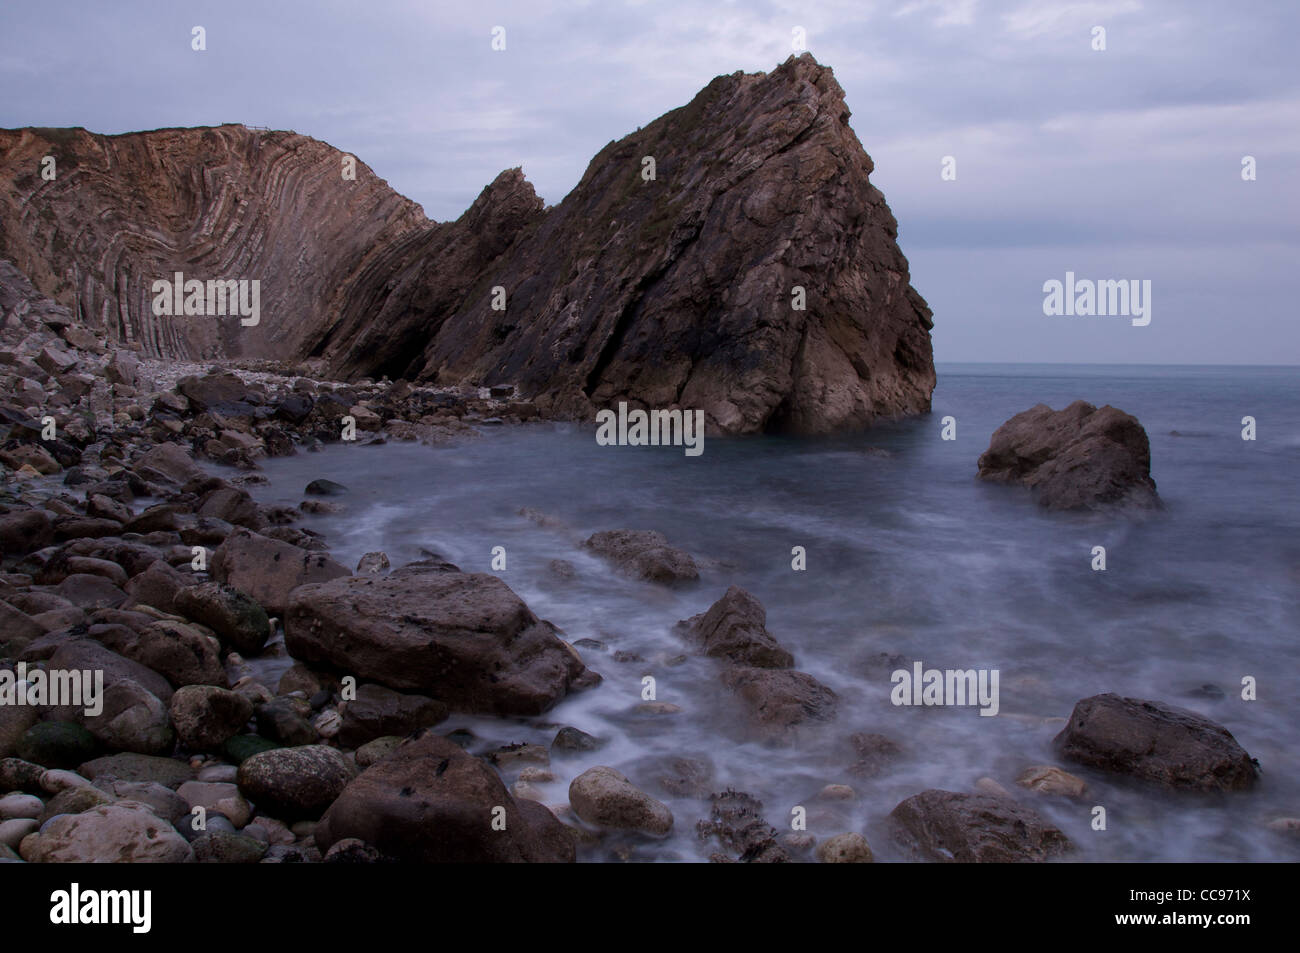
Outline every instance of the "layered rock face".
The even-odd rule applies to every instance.
[[[398,195],[358,160],[353,181],[344,180],[344,154],[324,143],[290,132],[257,131],[238,124],[212,128],[168,129],[114,136],[96,135],[79,128],[0,130],[0,258],[10,259],[39,290],[71,309],[83,322],[120,343],[139,342],[147,353],[178,358],[281,357],[298,354],[351,276],[431,227],[418,205]],[[244,326],[238,316],[155,316],[152,282],[173,279],[177,271],[187,279],[260,281],[260,323]],[[54,158],[53,181],[42,176],[46,156]]]
[[[657,408],[704,409],[710,432],[820,432],[864,426],[879,418],[927,411],[934,382],[928,306],[911,287],[893,216],[869,177],[874,167],[848,124],[849,112],[831,71],[805,54],[766,74],[719,76],[688,104],[600,151],[575,189],[557,207],[545,208],[519,169],[503,172],[456,223],[432,223],[358,162],[355,182],[341,176],[343,153],[297,134],[259,132],[236,126],[97,137],[82,130],[0,130],[0,250],[49,294],[110,335],[165,356],[309,358],[336,376],[405,378],[443,384],[515,384],[549,416],[585,419],[620,401]],[[166,318],[153,315],[151,284],[180,270],[186,278],[261,280],[261,323],[245,328],[236,317]],[[56,156],[58,176],[49,183],[38,174],[44,155]]]

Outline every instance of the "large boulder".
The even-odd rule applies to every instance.
[[[206,472],[195,462],[191,454],[177,443],[161,443],[151,449],[135,461],[134,468],[137,472],[147,473],[151,471],[161,474],[181,486],[193,479],[201,479],[207,476]]]
[[[241,654],[253,655],[261,651],[271,634],[270,622],[266,611],[250,597],[235,587],[215,582],[208,582],[178,590],[174,597],[174,611],[213,630],[222,641]]]
[[[1169,788],[1205,790],[1243,790],[1255,784],[1258,772],[1254,761],[1226,728],[1194,712],[1156,702],[1107,693],[1078,701],[1065,727],[1054,739],[1055,748],[1062,758],[1102,770],[1154,782]]]
[[[587,539],[583,545],[610,561],[622,572],[630,577],[666,584],[689,582],[699,579],[698,566],[688,553],[670,546],[664,535],[655,531],[622,529],[597,532]]]
[[[138,683],[164,703],[170,702],[173,690],[167,679],[149,667],[117,653],[95,641],[82,638],[69,638],[59,643],[50,658],[48,666],[50,670],[104,672],[104,686],[110,686],[120,680],[131,680]]]
[[[178,689],[172,697],[169,710],[171,719],[180,742],[186,747],[197,751],[216,750],[232,737],[240,732],[253,715],[254,704],[243,695],[225,689],[207,685],[191,685]]]
[[[1099,408],[1080,400],[1057,412],[1042,403],[1011,418],[993,434],[988,450],[978,459],[979,478],[990,481],[1022,484],[1033,489],[1038,504],[1049,509],[1078,509],[1118,503],[1157,506],[1156,484],[1150,475],[1150,448],[1146,432],[1137,419],[1109,405]]]
[[[678,623],[678,630],[703,648],[705,655],[741,665],[763,668],[792,668],[794,658],[766,629],[766,612],[760,601],[739,586],[731,586],[724,595],[705,612]]]
[[[352,577],[300,588],[293,593],[285,618],[286,647],[295,659],[344,671],[400,691],[431,696],[460,711],[518,715],[537,714],[557,703],[586,671],[579,657],[559,636],[559,629],[540,619],[495,575],[465,573],[433,567],[407,567],[385,577]]]
[[[54,541],[53,526],[49,513],[41,509],[26,509],[0,514],[0,556],[19,556],[34,552],[50,545]]]
[[[80,814],[62,814],[52,819],[39,834],[31,835],[22,842],[21,852],[24,860],[33,863],[168,863],[193,862],[191,847],[169,822],[159,818],[143,806],[128,803],[99,806]]]
[[[917,857],[936,862],[991,863],[1043,861],[1071,849],[1072,845],[1064,833],[1033,811],[1008,798],[953,792],[931,789],[902,801],[891,813],[896,839]]]
[[[321,745],[308,745],[269,750],[253,755],[242,762],[238,770],[237,781],[240,791],[263,812],[282,819],[317,819],[343,791],[356,774],[356,770],[339,750]]]
[[[227,675],[220,659],[216,640],[181,622],[164,618],[138,630],[119,625],[104,626],[98,638],[108,648],[164,676],[173,686],[204,685],[228,686]],[[171,702],[169,692],[166,701]]]
[[[177,382],[175,390],[189,400],[191,406],[196,412],[207,410],[220,405],[246,401],[250,390],[239,377],[228,371],[215,370],[203,376],[193,375],[183,377]]]
[[[469,754],[452,741],[427,732],[372,765],[350,783],[325,814],[314,834],[322,852],[343,839],[358,838],[392,859],[438,863],[530,862],[573,862],[576,852],[571,834],[545,807],[529,800],[514,800],[495,771],[482,760]],[[504,827],[493,822],[503,818]]]
[[[175,740],[166,704],[133,679],[121,679],[105,687],[102,702],[102,711],[97,715],[85,715],[82,723],[100,743],[111,750],[133,752],[148,755],[170,754]]]
[[[322,582],[351,575],[347,569],[324,554],[305,550],[282,541],[263,536],[246,529],[239,529],[226,539],[213,555],[210,568],[214,578],[243,592],[270,613],[283,614],[289,602],[290,593],[299,586]]]

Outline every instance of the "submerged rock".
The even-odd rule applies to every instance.
[[[907,799],[896,806],[889,816],[895,823],[895,837],[915,855],[930,861],[973,863],[1040,862],[1071,849],[1072,845],[1067,836],[1032,810],[1006,798],[931,789]]]
[[[774,740],[790,739],[794,730],[805,724],[827,721],[834,717],[837,701],[835,693],[808,673],[785,669],[767,669],[747,667],[731,667],[723,671],[721,678],[723,684],[743,701],[754,724],[764,736]]]
[[[634,530],[609,530],[595,533],[582,544],[610,561],[623,573],[632,577],[665,584],[690,582],[699,579],[698,566],[688,553],[670,546],[662,534],[654,531]]]
[[[739,861],[745,863],[785,863],[790,861],[789,855],[778,839],[778,832],[763,818],[761,802],[746,793],[729,790],[711,796],[710,817],[697,823],[697,834],[701,839],[716,838],[730,855],[712,855],[712,860],[732,861],[731,853]]]
[[[1099,409],[1081,400],[1058,412],[1042,403],[1011,418],[993,434],[988,450],[979,458],[979,478],[990,481],[1022,484],[1033,489],[1037,502],[1045,508],[1067,510],[1119,503],[1158,506],[1155,481],[1150,477],[1150,448],[1146,432],[1137,419],[1109,405]]]
[[[1226,728],[1194,712],[1157,702],[1123,697],[1109,693],[1078,701],[1064,729],[1054,738],[1054,746],[1061,757],[1079,764],[1156,783],[1173,789],[1214,790],[1242,790],[1253,786],[1259,773],[1255,763]]]

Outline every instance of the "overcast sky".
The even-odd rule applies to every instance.
[[[1296,67],[1300,5],[1293,2],[954,0],[788,2],[784,0],[537,0],[455,3],[384,0],[186,0],[5,3],[0,12],[0,126],[81,126],[103,133],[230,122],[293,129],[355,154],[435,219],[455,219],[500,170],[520,165],[546,203],[559,203],[602,146],[686,102],[716,74],[772,69],[791,53],[794,27],[803,27],[812,54],[833,68],[853,113],[851,124],[877,165],[874,178],[897,217],[914,284],[935,310],[935,357],[941,361],[1065,361],[1177,363],[1300,363],[1300,68]],[[1069,270],[1081,278],[1151,280],[1151,324],[1138,328],[1125,317],[1045,317],[1043,283]],[[206,52],[190,49],[195,24],[206,28]],[[1242,181],[1242,156],[1257,161],[1257,180]],[[956,158],[956,180],[940,179],[943,156]],[[505,26],[506,51],[491,49],[494,26]],[[1105,27],[1105,51],[1093,50],[1095,26]]]

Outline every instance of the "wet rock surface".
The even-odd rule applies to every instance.
[[[1032,810],[1008,799],[938,790],[928,790],[898,803],[891,813],[896,839],[916,857],[934,862],[989,863],[1020,862],[1042,862],[1072,849],[1071,841],[1063,833]]]
[[[993,434],[988,450],[979,458],[979,477],[987,481],[1020,484],[1032,489],[1038,504],[1048,509],[1073,510],[1120,503],[1143,507],[1158,506],[1155,481],[1150,477],[1150,448],[1147,434],[1137,419],[1109,405],[1099,408],[1080,400],[1057,412],[1043,403],[1011,418]]]
[[[1248,789],[1256,783],[1259,772],[1256,764],[1226,728],[1194,712],[1153,701],[1103,694],[1077,702],[1065,728],[1055,737],[1054,746],[1061,758],[1106,772],[1124,775],[1175,789],[1210,791],[1232,791]]]

